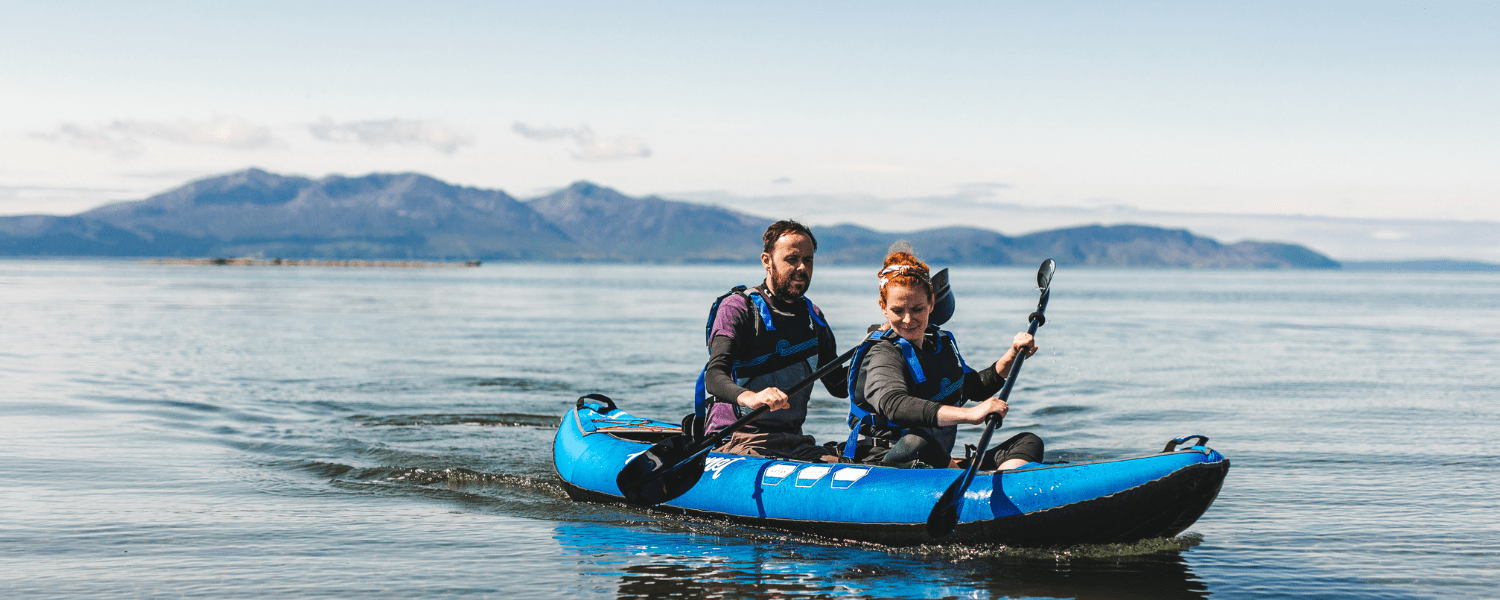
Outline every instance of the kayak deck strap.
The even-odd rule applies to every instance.
[[[637,426],[620,425],[622,426],[613,426],[596,428],[595,432],[622,432],[626,431],[633,432],[664,433],[680,433],[680,429],[676,428]]]
[[[667,425],[650,419],[638,418],[615,418],[602,417],[592,419],[591,423],[594,427],[589,433],[635,432],[648,433],[680,433],[680,427]]]
[[[595,429],[621,428],[623,427],[646,428],[658,429],[664,431],[680,431],[680,427],[667,425],[661,423],[653,420],[641,418],[630,418],[626,419],[614,418],[595,418],[592,423],[602,424]]]

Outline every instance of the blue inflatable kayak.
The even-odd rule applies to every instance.
[[[979,473],[967,491],[954,532],[938,541],[927,535],[926,522],[936,501],[963,472],[957,469],[900,469],[870,465],[810,463],[711,452],[703,476],[689,492],[653,510],[728,520],[744,524],[834,538],[898,545],[930,543],[992,544],[1039,546],[1125,542],[1177,535],[1196,521],[1215,500],[1231,462],[1205,445],[1207,437],[1191,436],[1172,441],[1162,453],[1113,460],[1041,465],[1008,471]],[[625,501],[615,479],[626,462],[655,443],[680,433],[678,425],[636,417],[607,403],[585,398],[564,416],[554,442],[555,467],[569,496],[576,501],[619,503]]]

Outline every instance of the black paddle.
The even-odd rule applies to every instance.
[[[747,425],[768,411],[769,405],[763,405],[718,432],[695,443],[690,435],[675,436],[658,443],[630,460],[617,476],[617,484],[628,503],[650,506],[674,499],[689,491],[703,475],[707,453],[731,434]],[[784,392],[790,396],[812,385],[855,354],[862,344],[823,365],[813,373]]]
[[[957,523],[964,493],[972,482],[995,429],[1002,419],[992,413],[986,420],[986,427],[980,439],[977,450],[964,472],[943,494],[933,508],[927,523],[928,534],[934,538],[941,538],[951,533]],[[1039,327],[1045,323],[1044,314],[1049,297],[1049,287],[1056,263],[1050,258],[1042,263],[1037,275],[1037,284],[1041,291],[1037,310],[1029,315],[1030,323],[1028,333],[1034,335]],[[1017,353],[998,398],[1007,401],[1025,358],[1024,353]]]

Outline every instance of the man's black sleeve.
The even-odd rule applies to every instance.
[[[726,402],[735,403],[740,394],[749,390],[737,384],[732,375],[734,342],[733,338],[723,335],[714,335],[709,344],[710,358],[706,366],[704,378],[706,393]]]

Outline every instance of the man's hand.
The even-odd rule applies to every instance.
[[[757,392],[748,391],[741,393],[737,400],[737,404],[753,410],[763,405],[769,405],[771,411],[782,410],[790,408],[788,396],[778,388],[770,387]]]

